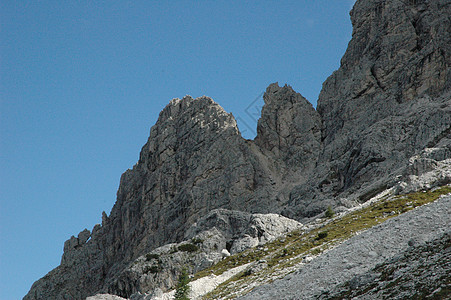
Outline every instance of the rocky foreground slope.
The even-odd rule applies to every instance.
[[[339,69],[327,79],[319,97],[317,110],[304,98],[290,87],[271,84],[264,95],[265,103],[254,140],[243,140],[233,116],[208,97],[173,99],[162,111],[141,151],[138,163],[122,175],[116,202],[110,214],[102,214],[102,223],[65,242],[61,265],[36,282],[24,299],[83,299],[100,291],[126,297],[151,287],[139,279],[132,280],[125,275],[133,261],[164,245],[184,241],[190,228],[216,209],[245,212],[249,214],[279,214],[305,224],[330,205],[337,210],[344,210],[367,200],[381,191],[396,185],[400,192],[450,183],[449,162],[451,155],[451,20],[451,2],[447,0],[426,1],[372,0],[358,0],[351,12],[353,35]],[[266,225],[247,224],[237,236],[223,233],[225,249],[231,250],[234,242],[244,238],[244,232],[257,230],[248,235],[249,246],[264,235],[255,228],[268,228],[268,235],[273,235]],[[212,245],[211,251],[221,253],[224,245]],[[432,174],[427,181],[417,180],[428,172]],[[207,267],[215,262],[207,259],[202,267]],[[168,281],[160,287],[166,290],[172,282]],[[172,278],[176,278],[178,271],[174,270]]]
[[[417,299],[445,299],[451,295],[451,282],[450,278],[451,266],[451,235],[449,231],[440,236],[423,244],[419,244],[414,241],[409,243],[410,247],[405,251],[386,261],[364,274],[357,276],[345,283],[336,287],[331,291],[320,296],[320,299],[339,299],[343,298],[364,299],[379,299],[383,298],[400,299],[410,298]]]
[[[273,283],[256,288],[241,299],[335,299],[340,299],[359,296],[363,299],[379,299],[400,297],[409,298],[418,293],[419,299],[431,294],[443,284],[450,291],[451,285],[449,272],[451,271],[449,244],[451,217],[449,210],[451,206],[451,196],[447,196],[435,202],[418,208],[387,221],[353,237],[337,247],[325,253],[286,277]],[[405,280],[406,290],[400,289],[401,283],[394,280],[391,292],[384,286],[389,276],[396,278],[411,275],[410,279]],[[413,257],[415,250],[424,250],[416,256],[436,257],[436,261],[423,259],[415,264]],[[421,274],[399,274],[403,267],[405,272],[415,270]],[[428,270],[425,266],[430,266],[438,270]],[[368,291],[371,287],[375,291]],[[422,271],[419,266],[425,267]],[[417,282],[413,281],[418,276]],[[330,291],[333,286],[335,291]],[[421,278],[421,275],[428,278]],[[431,245],[431,249],[426,248]]]
[[[445,186],[428,192],[424,191],[401,196],[392,196],[393,189],[384,192],[362,205],[332,218],[321,218],[306,226],[296,225],[297,229],[257,246],[224,258],[210,268],[196,273],[190,284],[190,299],[233,299],[243,297],[247,299],[347,299],[353,297],[361,299],[425,299],[445,299],[451,290],[449,239],[451,216],[449,212],[451,197],[451,186]],[[210,241],[197,241],[202,249],[186,255],[173,251],[174,245],[164,246],[135,261],[132,268],[140,274],[142,281],[149,283],[171,272],[168,261],[179,263],[181,255],[196,260],[201,256],[209,253],[204,244],[211,245]],[[160,289],[148,289],[148,293],[135,293],[129,298],[135,300],[169,300],[174,298],[174,290],[165,293]],[[149,274],[139,271],[150,267],[157,257],[160,265],[165,265],[163,269]],[[87,300],[109,300],[113,295],[99,294],[94,297],[88,297]]]

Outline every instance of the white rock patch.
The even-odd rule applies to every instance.
[[[200,299],[204,295],[215,289],[219,285],[237,274],[247,268],[249,264],[246,264],[229,270],[220,275],[217,276],[213,274],[196,280],[189,283],[190,288],[191,288],[189,297],[194,300],[195,299]],[[175,290],[165,293],[160,296],[150,298],[150,300],[169,300],[174,299]]]
[[[86,300],[126,300],[126,299],[115,295],[105,294],[98,294],[94,296],[87,297]]]

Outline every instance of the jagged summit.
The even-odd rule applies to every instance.
[[[265,104],[257,128],[258,134],[254,140],[246,140],[241,136],[234,118],[209,97],[173,99],[162,111],[141,151],[138,163],[122,175],[116,202],[109,216],[103,214],[102,225],[96,225],[92,231],[85,230],[65,243],[62,264],[35,283],[24,299],[80,299],[102,292],[128,297],[134,292],[140,291],[139,280],[124,282],[133,261],[166,244],[183,242],[190,227],[216,209],[245,212],[279,214],[304,223],[322,214],[329,205],[342,212],[395,185],[400,190],[427,188],[450,182],[451,132],[450,25],[451,1],[406,1],[358,0],[352,11],[353,37],[337,71],[327,79],[320,94],[317,110],[303,97],[289,86],[270,85],[264,95]],[[257,228],[271,228],[271,224],[260,224]],[[211,251],[222,251],[210,245]],[[276,216],[268,221],[284,219]],[[424,174],[429,174],[426,180],[421,179]],[[259,229],[253,232],[259,238]]]
[[[176,123],[176,125],[187,122],[191,122],[193,127],[198,123],[199,127],[212,126],[211,131],[223,127],[227,128],[232,127],[236,128],[236,122],[232,115],[227,113],[223,108],[209,97],[204,96],[193,99],[191,96],[187,95],[181,99],[177,98],[172,99],[168,105],[161,111],[156,125],[164,126],[164,122],[171,120]]]
[[[288,168],[305,171],[312,168],[316,161],[321,148],[320,137],[321,139],[321,121],[318,114],[311,104],[300,94],[296,92],[288,85],[281,87],[276,83],[269,85],[263,96],[264,104],[257,127],[257,135],[255,139],[256,144],[262,148],[272,153],[275,157],[280,159],[286,163]]]

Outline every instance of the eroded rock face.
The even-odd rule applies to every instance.
[[[357,1],[350,14],[353,27],[353,35],[346,52],[342,59],[340,68],[327,79],[319,96],[318,109],[324,123],[323,137],[326,145],[333,143],[337,144],[336,140],[346,134],[359,132],[351,129],[360,124],[356,129],[361,129],[390,116],[396,116],[403,112],[401,104],[426,96],[432,99],[439,97],[451,87],[450,53],[451,37],[449,29],[451,25],[449,17],[451,10],[450,1],[390,1],[373,0],[369,1]],[[334,150],[343,150],[333,155],[337,157],[343,153],[344,145]]]
[[[353,36],[342,59],[340,68],[329,77],[324,84],[318,103],[318,110],[325,124],[323,136],[326,140],[326,144],[335,139],[335,135],[353,120],[367,124],[371,124],[396,111],[397,104],[413,100],[419,96],[427,95],[431,97],[438,97],[451,86],[451,72],[449,66],[451,60],[450,51],[451,39],[449,29],[451,25],[449,17],[451,10],[449,1],[392,1],[372,0],[370,1],[357,1],[350,14],[353,27]]]
[[[451,133],[450,53],[451,45],[450,23],[451,5],[449,1],[372,1],[357,1],[351,13],[354,34],[342,59],[340,68],[327,79],[320,94],[317,109],[323,122],[322,132],[323,150],[318,159],[318,165],[308,183],[299,185],[293,189],[285,214],[295,218],[315,215],[325,208],[327,199],[354,198],[364,201],[392,184],[393,178],[399,175],[405,176],[409,158],[424,148],[447,147]]]
[[[301,228],[303,224],[276,214],[252,214],[240,211],[234,211],[222,209],[216,209],[200,219],[187,230],[183,242],[168,244],[153,250],[145,255],[139,257],[127,266],[121,273],[117,274],[110,284],[110,293],[121,291],[127,295],[142,294],[154,294],[159,291],[166,292],[175,287],[182,269],[186,267],[191,275],[206,268],[220,261],[225,257],[248,249],[257,245],[261,245],[293,230]]]
[[[198,234],[214,229],[220,232],[220,236],[223,236],[226,244],[226,249],[232,254],[238,253],[255,246],[263,244],[291,231],[301,228],[302,224],[296,221],[277,214],[252,214],[240,211],[234,211],[221,209],[217,209],[212,211],[191,226],[187,231],[185,235],[185,239],[195,238]]]
[[[119,297],[114,295],[104,294],[97,294],[97,295],[86,298],[86,300],[125,300],[125,298]]]
[[[281,173],[292,171],[308,172],[314,167],[321,149],[321,120],[318,114],[311,104],[300,94],[295,92],[291,87],[286,85],[280,88],[276,82],[267,88],[263,97],[265,104],[262,109],[261,116],[258,122],[255,143],[263,149],[270,152],[269,156],[282,161],[284,165]]]

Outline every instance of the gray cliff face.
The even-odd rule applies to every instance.
[[[215,209],[188,228],[183,242],[167,244],[137,258],[115,277],[109,286],[111,294],[120,290],[122,294],[144,293],[153,294],[166,292],[174,287],[183,268],[188,268],[190,273],[193,274],[207,268],[220,261],[226,256],[240,252],[255,246],[261,245],[293,230],[301,228],[303,224],[276,214],[252,214],[244,212],[221,209]],[[186,251],[183,247],[192,247]]]
[[[340,69],[326,80],[319,98],[318,109],[325,124],[323,135],[327,144],[334,140],[335,135],[353,120],[367,124],[371,124],[390,114],[397,108],[397,104],[415,99],[419,96],[426,95],[433,97],[439,96],[451,87],[450,52],[451,43],[450,30],[451,22],[449,17],[451,10],[449,1],[390,1],[372,0],[370,1],[357,1],[350,14],[353,27],[352,39],[341,61]]]
[[[451,132],[451,67],[451,20],[451,3],[447,1],[357,1],[350,14],[353,25],[353,34],[347,50],[341,61],[341,66],[325,82],[319,97],[317,110],[322,120],[322,151],[318,159],[318,165],[308,183],[296,186],[290,196],[290,202],[283,214],[296,218],[315,215],[322,211],[331,197],[337,199],[333,205],[347,205],[347,198],[360,195],[359,201],[364,201],[376,193],[394,184],[393,178],[405,175],[406,163],[411,156],[425,148],[443,147],[449,149]]]
[[[384,119],[404,114],[409,107],[401,104],[408,102],[415,102],[424,97],[431,99],[436,99],[451,88],[451,52],[451,19],[451,3],[447,1],[388,1],[373,0],[369,1],[357,1],[350,14],[353,26],[353,36],[341,61],[341,67],[327,79],[319,96],[318,109],[324,123],[323,138],[326,146],[335,152],[325,150],[331,159],[341,156],[348,145],[341,141],[351,134],[351,139],[364,129]],[[417,147],[424,146],[418,143]]]
[[[278,213],[303,222],[323,212],[328,205],[349,207],[366,200],[379,191],[403,181],[411,188],[422,186],[416,178],[438,166],[444,170],[440,185],[450,180],[449,173],[445,172],[451,157],[451,77],[450,58],[451,40],[450,27],[451,3],[445,0],[429,1],[362,1],[357,1],[350,15],[354,28],[352,39],[338,69],[324,83],[316,111],[308,101],[290,87],[271,83],[264,96],[265,103],[257,128],[258,134],[254,141],[242,139],[234,118],[208,97],[173,99],[162,111],[141,151],[138,163],[122,175],[116,202],[109,216],[102,214],[102,225],[96,225],[91,231],[85,230],[65,243],[61,265],[36,282],[24,299],[80,299],[101,292],[127,297],[145,283],[124,284],[117,276],[130,268],[129,264],[143,255],[168,243],[179,243],[186,239],[187,230],[215,209],[223,209],[253,213]],[[261,229],[273,222],[263,218]],[[418,154],[414,163],[408,159]]]
[[[307,172],[313,169],[318,158],[319,153],[321,149],[321,120],[319,115],[310,103],[301,94],[297,93],[289,86],[279,87],[277,83],[269,85],[263,97],[265,104],[262,109],[261,116],[258,122],[255,143],[270,156],[284,164],[282,172]],[[297,174],[298,177],[303,174]]]

